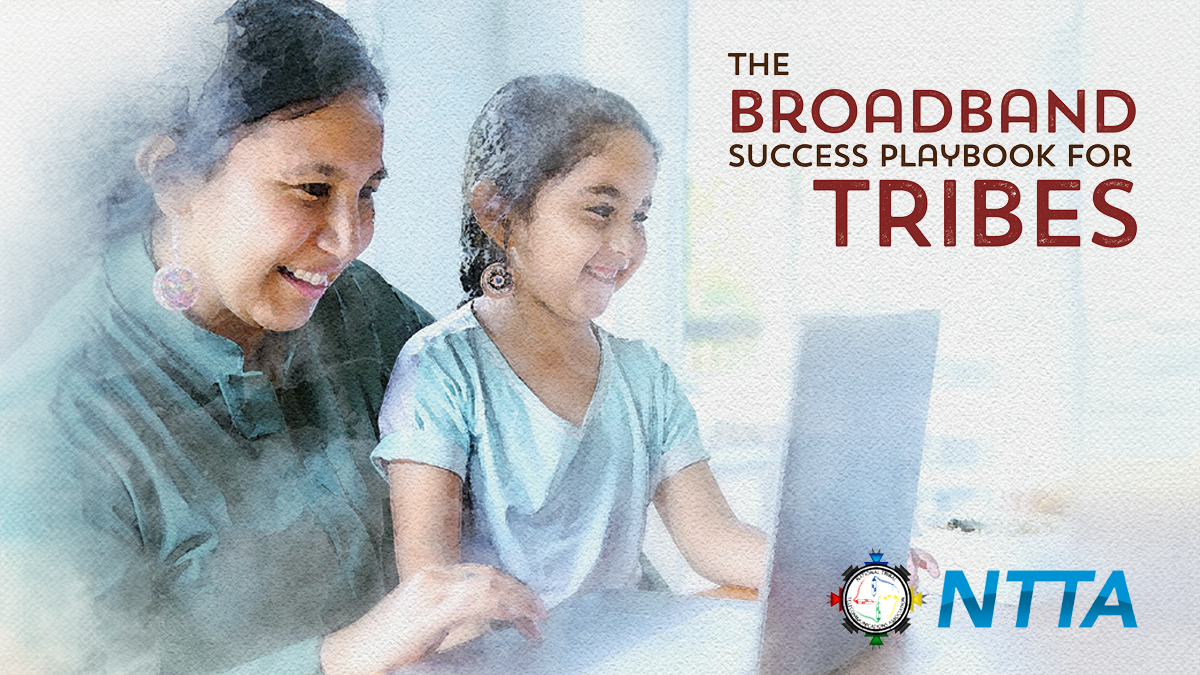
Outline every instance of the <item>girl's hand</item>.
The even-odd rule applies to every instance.
[[[492,567],[473,564],[425,567],[413,575],[356,622],[324,639],[320,652],[321,666],[327,675],[362,675],[380,673],[414,661],[440,645],[453,630],[471,632],[472,626],[485,625],[492,620],[511,621],[527,639],[541,636],[536,624],[545,618],[546,611],[539,598],[522,583]]]
[[[909,552],[905,566],[910,572],[911,576],[910,581],[910,587],[914,590],[918,588],[919,582],[919,569],[923,568],[927,570],[931,577],[937,579],[940,575],[940,569],[936,560],[928,552],[915,547],[911,547]]]
[[[757,589],[765,575],[767,554],[765,534],[758,529],[740,521],[729,507],[706,461],[698,461],[662,481],[658,487],[653,501],[664,524],[689,565],[702,576],[720,585]]]

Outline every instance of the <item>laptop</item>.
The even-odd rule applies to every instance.
[[[938,313],[927,311],[893,315],[807,317],[800,324],[788,439],[780,478],[778,519],[764,603],[628,590],[610,590],[573,598],[554,608],[542,626],[542,640],[525,641],[512,628],[496,632],[396,671],[395,675],[477,673],[498,675],[567,673],[740,674],[825,674],[845,664],[870,644],[864,634],[850,634],[842,625],[840,613],[829,602],[829,592],[838,592],[845,568],[871,561],[871,551],[882,551],[883,561],[903,565],[908,551],[938,333]]]
[[[882,551],[881,561],[903,566],[908,553],[940,320],[934,311],[901,314],[855,317],[811,317],[802,322],[792,404],[792,417],[781,480],[779,511],[764,615],[760,670],[765,675],[780,673],[825,673],[843,665],[871,643],[863,634],[847,631],[829,595],[840,590],[844,570],[872,562],[871,552]]]

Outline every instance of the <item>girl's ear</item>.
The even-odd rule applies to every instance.
[[[135,165],[142,177],[150,186],[159,209],[168,216],[178,216],[186,209],[188,192],[183,181],[176,177],[163,175],[160,169],[163,161],[176,152],[177,147],[175,141],[168,135],[159,135],[146,140],[139,149],[135,158]]]
[[[502,249],[505,245],[504,241],[505,237],[503,221],[507,211],[507,201],[500,193],[494,182],[487,180],[475,183],[471,193],[471,207],[476,219],[484,233]]]

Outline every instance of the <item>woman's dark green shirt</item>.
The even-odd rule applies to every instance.
[[[139,237],[113,245],[102,265],[51,310],[49,318],[3,368],[0,390],[0,650],[55,672],[208,672],[317,673],[319,638],[361,616],[393,586],[395,573],[386,485],[368,461],[378,436],[377,417],[389,373],[403,342],[433,318],[363,263],[353,263],[333,284],[304,328],[269,336],[285,366],[278,390],[263,373],[244,372],[240,347],[157,305],[150,290],[153,269]]]

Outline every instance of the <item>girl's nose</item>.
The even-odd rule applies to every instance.
[[[610,235],[608,245],[611,250],[627,257],[632,257],[641,245],[643,238],[639,225],[631,219],[630,220],[609,228]]]

